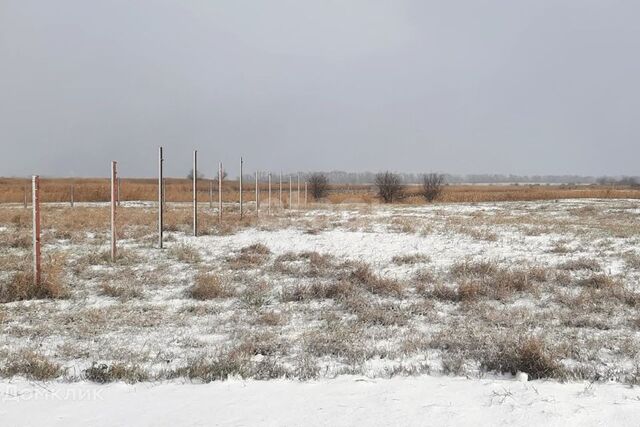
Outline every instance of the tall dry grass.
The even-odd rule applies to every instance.
[[[640,198],[640,189],[622,186],[582,185],[447,185],[438,200],[440,202],[464,203],[510,201],[523,201],[586,198],[631,198],[636,199]],[[105,202],[110,200],[109,180],[104,178],[41,178],[41,194],[43,202],[70,202],[73,185],[74,202]],[[323,202],[335,204],[348,203],[372,203],[377,201],[374,185],[332,184],[329,189],[329,194]],[[157,201],[157,181],[153,179],[126,178],[121,180],[121,201]],[[31,184],[29,180],[13,178],[0,178],[0,203],[22,203],[26,198],[30,203],[31,195]],[[189,202],[192,198],[192,183],[189,179],[167,178],[165,193],[167,202]],[[213,190],[211,194],[214,204],[218,202],[217,184],[210,180],[200,180],[198,187],[198,199],[207,203],[210,199],[210,184]],[[223,202],[238,202],[238,182],[229,180],[223,183]],[[419,194],[420,186],[406,186],[405,196],[400,203],[419,204],[425,203]],[[247,202],[255,202],[255,189],[253,181],[244,184],[243,199]],[[261,204],[265,207],[268,197],[268,183],[259,183]],[[278,182],[273,182],[272,187],[272,202],[276,205],[279,199]],[[288,183],[283,183],[283,202],[286,207],[289,203],[289,192]],[[296,184],[294,188],[292,203],[295,207],[297,201]],[[300,203],[304,204],[304,194],[301,187]]]

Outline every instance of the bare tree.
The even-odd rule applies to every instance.
[[[189,172],[186,179],[193,180],[193,167]],[[197,176],[198,179],[204,179],[205,175],[200,171],[198,171]]]
[[[387,171],[385,172],[376,174],[375,179],[375,185],[378,190],[378,197],[385,203],[392,203],[403,197],[404,187],[400,175]]]
[[[329,187],[328,182],[326,175],[319,173],[313,173],[308,180],[308,187],[309,191],[314,199],[317,200],[324,198],[327,195]]]
[[[421,194],[427,202],[432,202],[438,198],[442,192],[444,183],[444,175],[435,173],[430,173],[422,176],[422,185]]]

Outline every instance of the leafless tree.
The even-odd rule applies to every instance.
[[[313,173],[308,180],[308,188],[310,193],[315,200],[321,199],[327,195],[329,187],[328,182],[326,175],[319,173]]]
[[[193,178],[193,169],[190,169],[190,170],[187,176],[187,179],[192,180]],[[200,181],[200,179],[204,179],[205,176],[204,175],[202,172],[198,171],[197,177]]]
[[[402,183],[401,178],[398,174],[387,171],[385,172],[376,174],[375,179],[375,185],[378,191],[378,197],[385,203],[392,203],[402,197],[404,191],[404,187]]]
[[[423,175],[422,180],[422,185],[421,194],[427,202],[432,202],[438,198],[442,192],[444,183],[444,175],[435,173],[431,173]]]

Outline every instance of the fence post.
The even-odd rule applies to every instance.
[[[255,188],[256,208],[256,216],[259,216],[259,195],[258,176],[258,171],[256,171],[255,174]]]
[[[116,214],[117,180],[117,165],[116,161],[112,161],[111,164],[111,261],[115,263],[116,257]]]
[[[223,198],[222,195],[223,185],[222,187],[223,175],[224,175],[223,170],[223,163],[219,161],[218,182],[218,189],[219,207],[218,218],[220,223],[222,220]]]
[[[32,177],[32,196],[33,218],[33,225],[32,229],[33,235],[33,262],[34,286],[39,287],[41,283],[41,234],[40,211],[40,196],[39,192],[40,188],[40,177],[36,175]]]
[[[198,235],[197,224],[198,226],[197,219],[198,210],[197,207],[198,200],[197,195],[197,158],[197,150],[194,150],[193,153],[193,201],[193,235],[196,236]]]
[[[308,184],[305,180],[304,186],[305,190],[304,205],[305,209],[307,208],[308,198]]]
[[[292,178],[290,174],[289,179],[289,199],[288,208],[291,209],[292,207]]]
[[[209,208],[212,209],[213,207],[213,179],[210,179],[209,182]]]
[[[280,171],[279,178],[279,201],[280,209],[284,208],[283,207],[282,194],[282,171]]]
[[[297,177],[297,204],[296,209],[299,210],[300,208],[300,175],[298,172]]]
[[[73,209],[74,205],[74,186],[73,182],[70,186],[70,205]]]
[[[239,186],[239,193],[240,213],[240,217],[242,220],[243,214],[243,199],[242,190],[243,170],[243,159],[244,158],[240,157],[240,165]]]
[[[268,177],[268,215],[271,215],[271,205],[272,181],[272,177],[271,172],[269,172]]]
[[[164,190],[163,167],[163,147],[159,147],[158,170],[158,243],[159,249],[163,249],[163,219],[164,197]]]

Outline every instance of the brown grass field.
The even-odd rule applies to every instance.
[[[640,199],[640,189],[621,186],[583,185],[541,185],[537,184],[519,185],[479,185],[454,184],[446,186],[438,201],[442,202],[465,203],[508,201],[525,201],[586,198],[617,199],[623,198],[632,199]],[[74,202],[104,202],[110,199],[109,180],[105,178],[41,178],[42,202],[69,202],[73,186]],[[376,192],[373,185],[361,184],[357,185],[335,184],[330,186],[330,193],[325,202],[336,204],[341,203],[373,203],[376,199]],[[155,179],[128,178],[121,180],[121,201],[150,201],[157,200],[157,183]],[[20,203],[31,198],[30,180],[15,178],[0,178],[0,203]],[[192,185],[188,179],[166,178],[166,200],[170,202],[189,202],[192,196]],[[238,182],[230,180],[223,183],[223,201],[230,202],[238,200]],[[424,202],[418,193],[419,186],[407,186],[406,196],[401,203],[416,204]],[[199,185],[199,199],[204,202],[209,199],[210,180],[200,180]],[[255,189],[253,181],[244,185],[244,200],[249,201],[255,200]],[[261,182],[261,199],[266,200],[268,184]],[[283,202],[288,203],[288,182],[283,184]],[[274,181],[272,185],[273,197],[278,197],[279,183]],[[217,201],[217,184],[213,182],[213,201]],[[294,183],[293,192],[297,190],[297,183]],[[301,192],[305,187],[301,183]]]

